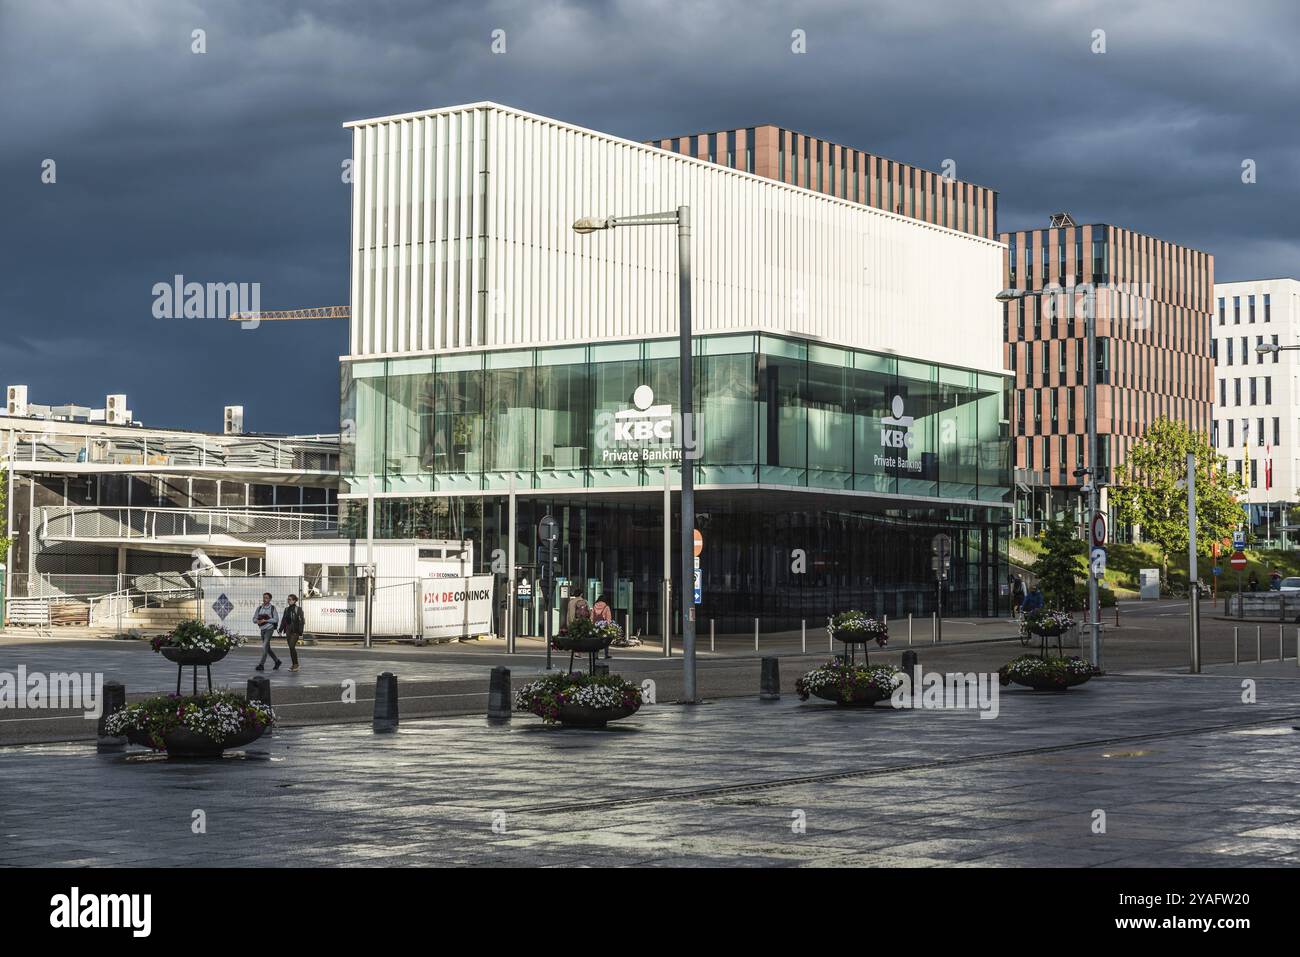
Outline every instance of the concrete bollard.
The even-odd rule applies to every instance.
[[[125,686],[119,682],[111,681],[105,683],[102,690],[102,707],[97,729],[98,733],[96,749],[100,753],[113,753],[123,751],[128,739],[123,736],[109,736],[105,734],[105,722],[108,716],[125,707]]]
[[[377,676],[374,707],[373,731],[377,733],[394,732],[397,728],[399,720],[397,676],[388,671]]]
[[[251,677],[247,682],[246,699],[251,702],[255,701],[271,707],[271,683],[269,678],[263,675]],[[268,727],[263,734],[268,737],[273,734],[273,727]]]
[[[609,676],[609,665],[599,661],[595,666],[593,674],[597,676]]]
[[[781,695],[779,671],[779,659],[775,657],[762,657],[761,666],[760,700],[769,701],[779,700]]]
[[[491,669],[487,718],[489,724],[496,724],[510,722],[512,715],[511,676],[509,667],[497,666]]]
[[[1238,627],[1234,626],[1233,631],[1233,652],[1234,654],[1233,661],[1234,666],[1239,664],[1239,631]]]
[[[759,652],[759,618],[755,617],[754,620],[754,650]]]

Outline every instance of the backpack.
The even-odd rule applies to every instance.
[[[591,615],[590,606],[584,598],[577,598],[574,607],[572,618],[577,619],[590,619]]]

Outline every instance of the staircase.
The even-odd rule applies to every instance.
[[[200,618],[198,599],[190,598],[184,600],[167,603],[157,607],[139,606],[129,609],[123,608],[120,615],[96,615],[96,624],[119,627],[123,631],[142,631],[148,633],[161,633],[169,631],[182,620]]]

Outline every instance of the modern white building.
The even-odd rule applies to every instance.
[[[575,234],[578,218],[692,210],[696,521],[704,536],[702,615],[730,627],[789,626],[852,606],[886,614],[927,613],[937,598],[931,551],[936,534],[950,534],[956,555],[945,608],[994,615],[1003,603],[1010,502],[1009,425],[998,294],[1005,247],[996,241],[489,102],[354,121],[350,351],[343,359],[342,501],[364,502],[373,475],[378,535],[474,541],[483,569],[505,546],[508,490],[519,495],[516,565],[530,579],[537,518],[549,512],[561,523],[563,576],[585,590],[607,592],[615,609],[655,632],[662,576],[662,490],[681,470],[672,443],[621,436],[617,423],[658,413],[667,420],[678,403],[678,242],[667,225]]]
[[[1288,511],[1300,500],[1300,353],[1293,347],[1300,346],[1300,281],[1288,278],[1216,283],[1213,328],[1216,383],[1213,436],[1215,448],[1228,459],[1229,467],[1245,479],[1251,524],[1257,535],[1287,542],[1295,541],[1295,534],[1277,531],[1289,521]],[[1262,344],[1283,346],[1278,352],[1260,353],[1257,347]]]

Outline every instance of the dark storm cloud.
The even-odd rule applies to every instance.
[[[1295,3],[725,3],[405,2],[285,4],[264,0],[0,3],[0,263],[0,379],[31,384],[33,401],[99,403],[108,392],[126,391],[138,416],[150,423],[216,428],[222,404],[246,404],[250,428],[322,431],[336,427],[337,356],[346,349],[342,323],[267,324],[252,332],[216,320],[154,320],[151,288],[178,273],[198,282],[261,282],[264,308],[345,303],[348,295],[348,193],[339,173],[351,143],[339,124],[349,119],[489,99],[636,139],[764,122],[777,123],[935,169],[951,158],[958,176],[999,189],[1002,227],[1035,227],[1060,208],[1081,220],[1122,224],[1215,253],[1219,280],[1296,274],[1300,170],[1295,45],[1300,21]],[[57,160],[57,185],[40,184],[41,161]],[[1241,162],[1258,163],[1258,184],[1242,185]],[[190,52],[194,29],[206,30],[207,54]],[[807,53],[790,52],[794,30],[806,32]],[[495,29],[505,30],[506,53],[489,49]],[[1091,53],[1095,30],[1104,30],[1107,53]]]

